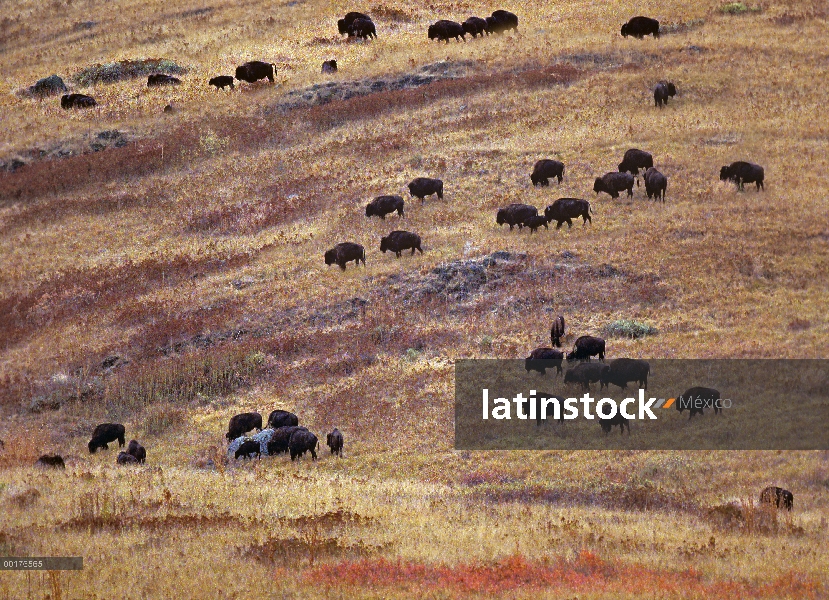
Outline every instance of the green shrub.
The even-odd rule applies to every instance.
[[[82,86],[89,86],[98,83],[107,83],[147,76],[155,73],[178,74],[186,73],[187,69],[168,59],[142,59],[138,60],[125,60],[93,65],[84,69],[73,77],[74,82]]]
[[[761,12],[762,8],[758,6],[750,7],[741,2],[732,2],[722,5],[719,9],[720,12],[724,14],[728,14],[732,15],[743,14],[747,12]]]
[[[611,322],[603,327],[603,333],[608,336],[625,337],[635,339],[649,335],[654,335],[658,333],[658,329],[650,325],[632,320],[624,319]]]

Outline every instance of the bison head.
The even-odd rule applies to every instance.
[[[621,27],[621,34],[623,37],[627,37],[628,35],[627,28],[627,24],[623,24]]]
[[[498,225],[503,225],[506,221],[506,213],[505,209],[499,209],[496,216],[496,221]]]
[[[324,256],[325,264],[330,266],[336,262],[336,253],[333,249],[325,252]]]
[[[535,172],[530,175],[530,176],[532,183],[535,187],[540,182],[540,178],[537,177]]]
[[[374,205],[370,202],[366,207],[365,211],[366,217],[370,217],[376,214]]]
[[[346,34],[348,29],[348,25],[345,19],[339,19],[337,23],[339,33],[342,35]]]
[[[434,25],[430,25],[428,29],[428,37],[430,40],[434,39],[438,37],[436,30],[436,26]]]
[[[675,85],[671,82],[670,81],[667,85],[668,91],[668,95],[672,97],[676,95],[677,91]]]
[[[595,180],[594,184],[593,189],[597,194],[605,189],[604,182],[602,179],[597,177]],[[569,356],[568,359],[569,361]]]
[[[724,181],[727,180],[731,179],[732,177],[731,169],[727,166],[723,166],[720,171],[720,180]]]
[[[388,242],[388,237],[382,237],[381,239],[380,248],[381,252],[385,253],[389,249]]]

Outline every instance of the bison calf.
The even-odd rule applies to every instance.
[[[145,463],[146,455],[146,450],[138,441],[133,439],[128,444],[126,452],[131,455],[135,457],[138,462],[142,464]]]
[[[99,424],[94,430],[91,439],[88,445],[89,453],[95,453],[98,448],[108,449],[108,443],[118,440],[120,448],[125,445],[125,427],[121,424],[109,423]]]
[[[324,256],[325,264],[329,266],[336,263],[343,271],[346,269],[346,263],[350,261],[354,261],[357,267],[361,260],[365,267],[365,251],[362,245],[350,242],[344,242],[337,245],[333,248],[325,252]]]
[[[721,396],[719,391],[713,388],[701,387],[693,387],[688,389],[676,399],[676,408],[681,414],[686,408],[690,410],[689,420],[696,414],[703,415],[705,407],[713,408],[716,414],[721,412],[719,401]]]
[[[235,89],[234,80],[233,76],[217,76],[210,79],[208,83],[216,87],[217,91],[224,88],[229,86],[231,89]]]
[[[589,221],[592,223],[590,203],[585,200],[573,198],[560,198],[545,209],[545,216],[548,222],[556,221],[557,225],[556,229],[560,229],[563,223],[567,222],[568,228],[572,228],[572,219],[583,217],[583,227]]]
[[[331,454],[334,454],[341,458],[344,445],[344,439],[342,433],[336,428],[330,433],[326,435],[326,443],[330,449]]]
[[[535,215],[528,218],[524,223],[530,230],[531,235],[536,230],[542,226],[549,230],[547,217],[540,215]]]
[[[562,181],[565,168],[564,164],[560,161],[549,159],[542,159],[535,163],[533,172],[530,177],[533,185],[549,186],[549,178],[557,178],[559,185]]]
[[[254,455],[261,459],[260,444],[253,440],[247,440],[235,451],[235,459],[239,459],[241,457],[249,459]]]
[[[56,454],[46,454],[39,457],[34,466],[60,468],[65,468],[65,464],[63,459],[60,455]]]
[[[627,426],[628,435],[630,436],[630,430],[629,419],[618,413],[612,417],[606,418],[598,417],[600,425],[606,436],[611,432],[612,426],[616,425],[620,426],[620,434],[624,435],[625,426]]]
[[[404,217],[404,199],[398,195],[383,195],[375,198],[367,205],[365,211],[366,217],[377,216],[384,220],[386,215],[396,211],[400,217]]]
[[[791,512],[793,505],[793,494],[789,491],[776,486],[770,486],[761,491],[760,502],[763,503],[773,504],[776,508],[784,508]]]
[[[384,254],[387,250],[394,252],[399,259],[403,250],[411,249],[411,256],[417,251],[423,254],[421,247],[421,237],[411,232],[398,230],[392,232],[387,236],[381,238],[380,249]]]
[[[168,85],[179,85],[181,82],[181,80],[175,77],[169,75],[163,74],[152,74],[148,76],[147,86],[150,87]]]
[[[76,93],[66,94],[61,97],[61,108],[65,110],[76,108],[87,108],[97,106],[95,99],[90,96]]]

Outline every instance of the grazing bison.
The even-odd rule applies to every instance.
[[[295,458],[303,456],[306,451],[310,451],[313,460],[317,459],[316,450],[318,446],[318,440],[316,436],[306,429],[299,429],[290,436],[289,447],[290,454],[292,462]]]
[[[547,368],[555,368],[558,376],[563,373],[562,364],[564,357],[562,351],[547,347],[541,347],[533,350],[530,355],[525,360],[525,368],[527,372],[531,371],[536,371],[545,376]]]
[[[326,443],[330,449],[331,454],[334,454],[341,458],[344,444],[344,439],[342,433],[336,428],[330,433],[326,435]]]
[[[550,334],[551,342],[555,347],[561,347],[560,339],[564,336],[565,330],[565,321],[563,315],[558,315],[553,321],[551,328]]]
[[[76,108],[87,108],[97,106],[95,99],[90,96],[76,93],[66,94],[61,97],[61,108],[65,110]]]
[[[338,20],[338,30],[341,35],[353,35],[349,32],[349,28],[356,19],[372,20],[369,16],[363,13],[357,12],[348,12],[344,18]]]
[[[648,198],[651,199],[654,195],[657,202],[661,197],[663,204],[665,201],[665,194],[667,186],[667,177],[653,167],[649,167],[644,173],[643,178],[645,182],[645,187]]]
[[[249,412],[235,415],[230,420],[226,437],[229,440],[233,440],[243,435],[254,428],[261,431],[262,427],[262,416],[257,412]]]
[[[238,460],[240,456],[244,458],[251,459],[254,454],[261,459],[261,453],[260,444],[253,440],[245,440],[236,451],[234,457]]]
[[[439,179],[428,178],[422,177],[418,177],[411,181],[408,185],[410,196],[416,197],[420,199],[423,204],[426,196],[436,194],[439,199],[443,200],[443,181]]]
[[[675,85],[671,82],[664,81],[660,81],[656,86],[654,90],[654,95],[655,105],[660,108],[664,105],[668,105],[668,98],[676,95],[677,93]]]
[[[720,180],[726,181],[727,180],[735,182],[740,190],[744,190],[744,183],[756,183],[756,190],[764,189],[763,180],[764,182],[764,171],[763,167],[753,163],[742,161],[738,161],[726,166],[722,167],[720,173]]]
[[[603,361],[605,353],[605,340],[594,336],[581,336],[575,341],[573,351],[567,355],[567,361],[580,360],[589,360],[593,355],[598,355],[599,360]]]
[[[253,83],[261,79],[267,78],[273,84],[276,71],[274,64],[261,61],[249,61],[236,68],[235,74],[235,78],[240,81],[244,81],[248,83]]]
[[[531,177],[532,185],[549,186],[549,178],[557,178],[559,185],[562,181],[565,167],[563,163],[559,161],[550,159],[543,159],[536,162]]]
[[[131,455],[135,457],[138,462],[142,464],[145,463],[146,455],[146,450],[138,441],[133,439],[128,444],[126,452]]]
[[[435,39],[444,41],[448,44],[449,38],[454,38],[459,42],[463,39],[464,43],[466,33],[462,24],[449,20],[440,20],[428,27],[428,38],[431,40]]]
[[[590,214],[591,210],[590,203],[585,200],[573,198],[560,198],[545,209],[545,216],[548,222],[556,221],[558,230],[564,222],[568,222],[568,227],[572,228],[572,219],[583,217],[583,227],[588,221],[592,222]]]
[[[346,263],[350,261],[355,261],[355,266],[359,266],[360,260],[365,267],[365,251],[362,245],[350,242],[344,242],[338,244],[333,248],[325,252],[324,256],[325,264],[328,265],[336,264],[344,271],[346,268]]]
[[[148,76],[147,86],[150,87],[168,85],[179,85],[181,82],[181,80],[175,77],[169,75],[163,74],[152,74]]]
[[[34,466],[60,468],[65,468],[65,464],[63,459],[60,455],[56,454],[46,454],[39,457]]]
[[[373,38],[377,39],[375,24],[369,19],[364,19],[362,18],[354,20],[348,29],[348,33],[349,37],[353,37],[365,39]]]
[[[279,429],[277,428],[288,426],[298,426],[298,418],[296,414],[284,410],[276,409],[270,413],[267,422],[268,428]]]
[[[338,69],[336,60],[334,59],[323,62],[321,70],[322,73],[336,73]]]
[[[629,197],[633,197],[634,176],[628,173],[618,172],[610,172],[600,178],[596,178],[594,184],[594,192],[598,193],[603,192],[608,193],[611,197],[615,199],[619,197],[619,192],[626,190]]]
[[[763,503],[773,504],[778,508],[785,508],[789,511],[791,511],[793,507],[793,493],[787,490],[776,486],[770,486],[761,491],[760,502]]]
[[[509,224],[511,231],[516,224],[521,229],[529,218],[536,216],[538,212],[537,208],[529,205],[518,203],[512,203],[506,207],[499,209],[496,216],[496,221],[498,225]]]
[[[392,232],[387,236],[381,238],[380,249],[384,254],[387,250],[394,252],[399,259],[403,250],[411,249],[412,256],[417,251],[423,254],[421,247],[421,237],[408,231],[397,230]]]
[[[276,455],[284,452],[288,452],[290,439],[294,432],[300,430],[307,431],[307,428],[300,426],[284,426],[276,429],[273,433],[270,440],[267,444],[267,450],[269,455]]]
[[[120,448],[125,445],[125,428],[123,424],[107,423],[97,425],[94,430],[90,441],[88,447],[90,453],[95,453],[98,448],[108,449],[108,443],[118,440]]]
[[[606,371],[609,367],[603,364],[587,362],[588,363],[581,363],[570,369],[564,374],[564,384],[573,383],[579,383],[585,391],[589,391],[589,387],[590,383],[601,382]]]
[[[703,409],[706,407],[712,407],[717,415],[722,410],[719,405],[720,393],[718,390],[704,387],[691,387],[676,399],[676,408],[681,414],[686,408],[690,410],[689,420],[697,413],[704,415]]]
[[[131,454],[122,450],[118,455],[115,462],[119,465],[134,464],[138,464],[139,461]]]
[[[518,26],[518,18],[515,14],[505,10],[496,10],[486,20],[487,25],[486,32],[501,34],[511,29],[517,32]]]
[[[210,79],[208,83],[216,87],[217,91],[224,88],[229,86],[231,89],[235,89],[234,80],[233,76],[222,75],[224,76],[217,76]]]
[[[606,418],[598,417],[600,425],[606,436],[611,432],[612,426],[616,425],[620,426],[620,434],[624,435],[625,426],[627,426],[628,435],[630,436],[630,431],[629,420],[618,412],[612,417]]]
[[[536,215],[531,217],[526,220],[525,224],[530,230],[531,235],[536,230],[542,226],[549,230],[548,223],[546,217],[542,215]]]
[[[486,32],[486,20],[482,18],[473,16],[462,23],[462,26],[465,32],[469,34],[474,38],[479,35],[483,37]]]
[[[377,216],[384,220],[386,215],[396,211],[400,217],[404,217],[404,199],[398,195],[383,195],[375,198],[367,205],[365,211],[366,217]]]
[[[559,408],[559,421],[564,423],[564,399],[547,392],[540,391],[535,393],[534,402],[532,396],[529,401],[535,403],[536,417],[536,425],[540,426],[542,422],[548,419],[554,419],[554,405],[550,404],[546,404],[541,400],[557,401]],[[547,412],[542,419],[542,411]]]
[[[644,170],[653,166],[653,159],[650,153],[637,149],[629,149],[624,153],[623,161],[619,163],[618,168],[619,172],[627,172],[637,177],[640,169]]]
[[[638,39],[642,39],[645,35],[653,35],[655,39],[659,37],[659,21],[648,17],[641,16],[637,16],[632,18],[625,24],[621,26],[621,34],[623,37],[632,36]]]
[[[625,358],[621,358],[611,361],[599,388],[609,387],[611,383],[625,390],[629,382],[637,382],[643,389],[647,389],[647,380],[649,372],[649,363],[645,360]]]

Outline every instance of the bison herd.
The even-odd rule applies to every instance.
[[[469,34],[473,38],[486,35],[503,33],[510,30],[518,31],[518,16],[506,10],[496,10],[488,17],[484,18],[473,16],[462,23],[454,21],[442,19],[429,26],[427,33],[429,40],[448,41],[453,38],[457,41],[466,41],[465,35]]]
[[[311,453],[312,460],[316,460],[319,443],[317,436],[299,423],[298,415],[278,408],[270,413],[266,428],[262,429],[262,415],[257,412],[242,413],[231,417],[225,436],[229,442],[228,457],[232,456],[235,460],[289,453],[292,462],[306,453]],[[344,445],[343,434],[336,428],[325,437],[331,453],[341,458]],[[252,436],[245,435],[255,429],[259,432]]]

